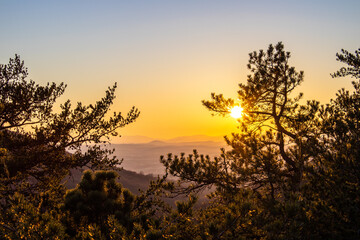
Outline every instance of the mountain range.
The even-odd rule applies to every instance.
[[[141,143],[120,143],[112,144],[108,147],[115,150],[114,155],[123,160],[122,167],[125,169],[136,172],[145,174],[162,175],[166,172],[163,166],[160,162],[160,156],[166,156],[170,153],[173,155],[180,155],[181,153],[192,154],[195,148],[199,154],[207,155],[211,157],[219,156],[221,153],[220,148],[226,148],[226,142],[220,137],[212,137],[201,135],[197,135],[195,136],[187,136],[164,140],[159,140],[143,137],[136,138],[137,140],[142,139],[148,141]]]

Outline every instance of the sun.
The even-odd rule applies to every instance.
[[[243,108],[240,106],[235,106],[231,108],[230,111],[230,116],[236,119],[240,118],[241,117],[243,112]]]

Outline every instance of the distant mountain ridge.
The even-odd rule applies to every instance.
[[[220,156],[221,152],[221,148],[227,148],[225,141],[206,141],[205,138],[190,139],[197,142],[176,142],[187,140],[182,138],[171,141],[162,141],[156,140],[146,143],[128,143],[112,144],[108,147],[115,150],[114,155],[123,160],[122,165],[125,169],[139,173],[140,172],[147,174],[161,175],[165,174],[165,168],[160,162],[160,156],[166,156],[170,153],[174,155],[180,155],[181,153],[192,154],[195,148],[199,154],[208,155],[212,157]],[[204,141],[198,141],[203,139]]]

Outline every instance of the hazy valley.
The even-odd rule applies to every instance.
[[[180,155],[181,153],[192,154],[195,148],[199,154],[208,155],[211,157],[219,156],[221,152],[220,149],[226,147],[226,142],[219,137],[195,136],[193,137],[183,137],[161,141],[156,140],[146,143],[128,143],[112,144],[108,147],[115,149],[114,153],[119,159],[123,159],[122,166],[124,169],[140,173],[147,174],[160,175],[164,174],[164,168],[160,162],[160,155],[167,156],[168,152],[174,155]]]

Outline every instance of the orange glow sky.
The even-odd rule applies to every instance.
[[[284,42],[286,50],[292,53],[292,65],[305,72],[305,80],[300,89],[305,95],[305,99],[317,99],[324,103],[328,102],[340,87],[350,88],[350,81],[346,79],[332,79],[329,75],[341,66],[335,59],[335,55],[342,47],[352,52],[360,46],[360,1],[268,1],[264,0],[254,1],[177,0],[171,1],[160,0],[150,1],[24,1],[3,1],[0,8],[0,27],[1,31],[0,62],[5,63],[16,53],[20,55],[29,69],[31,78],[42,85],[48,82],[65,82],[69,87],[60,102],[70,99],[74,102],[80,101],[91,103],[102,97],[107,87],[118,81],[117,98],[112,110],[126,112],[134,105],[140,109],[141,115],[138,121],[120,131],[121,135],[141,135],[156,138],[170,138],[180,136],[203,134],[212,136],[225,135],[236,131],[236,121],[232,118],[213,117],[201,104],[201,100],[210,98],[210,92],[222,93],[229,97],[236,97],[237,83],[246,81],[248,53],[254,50],[265,49],[271,43]]]

